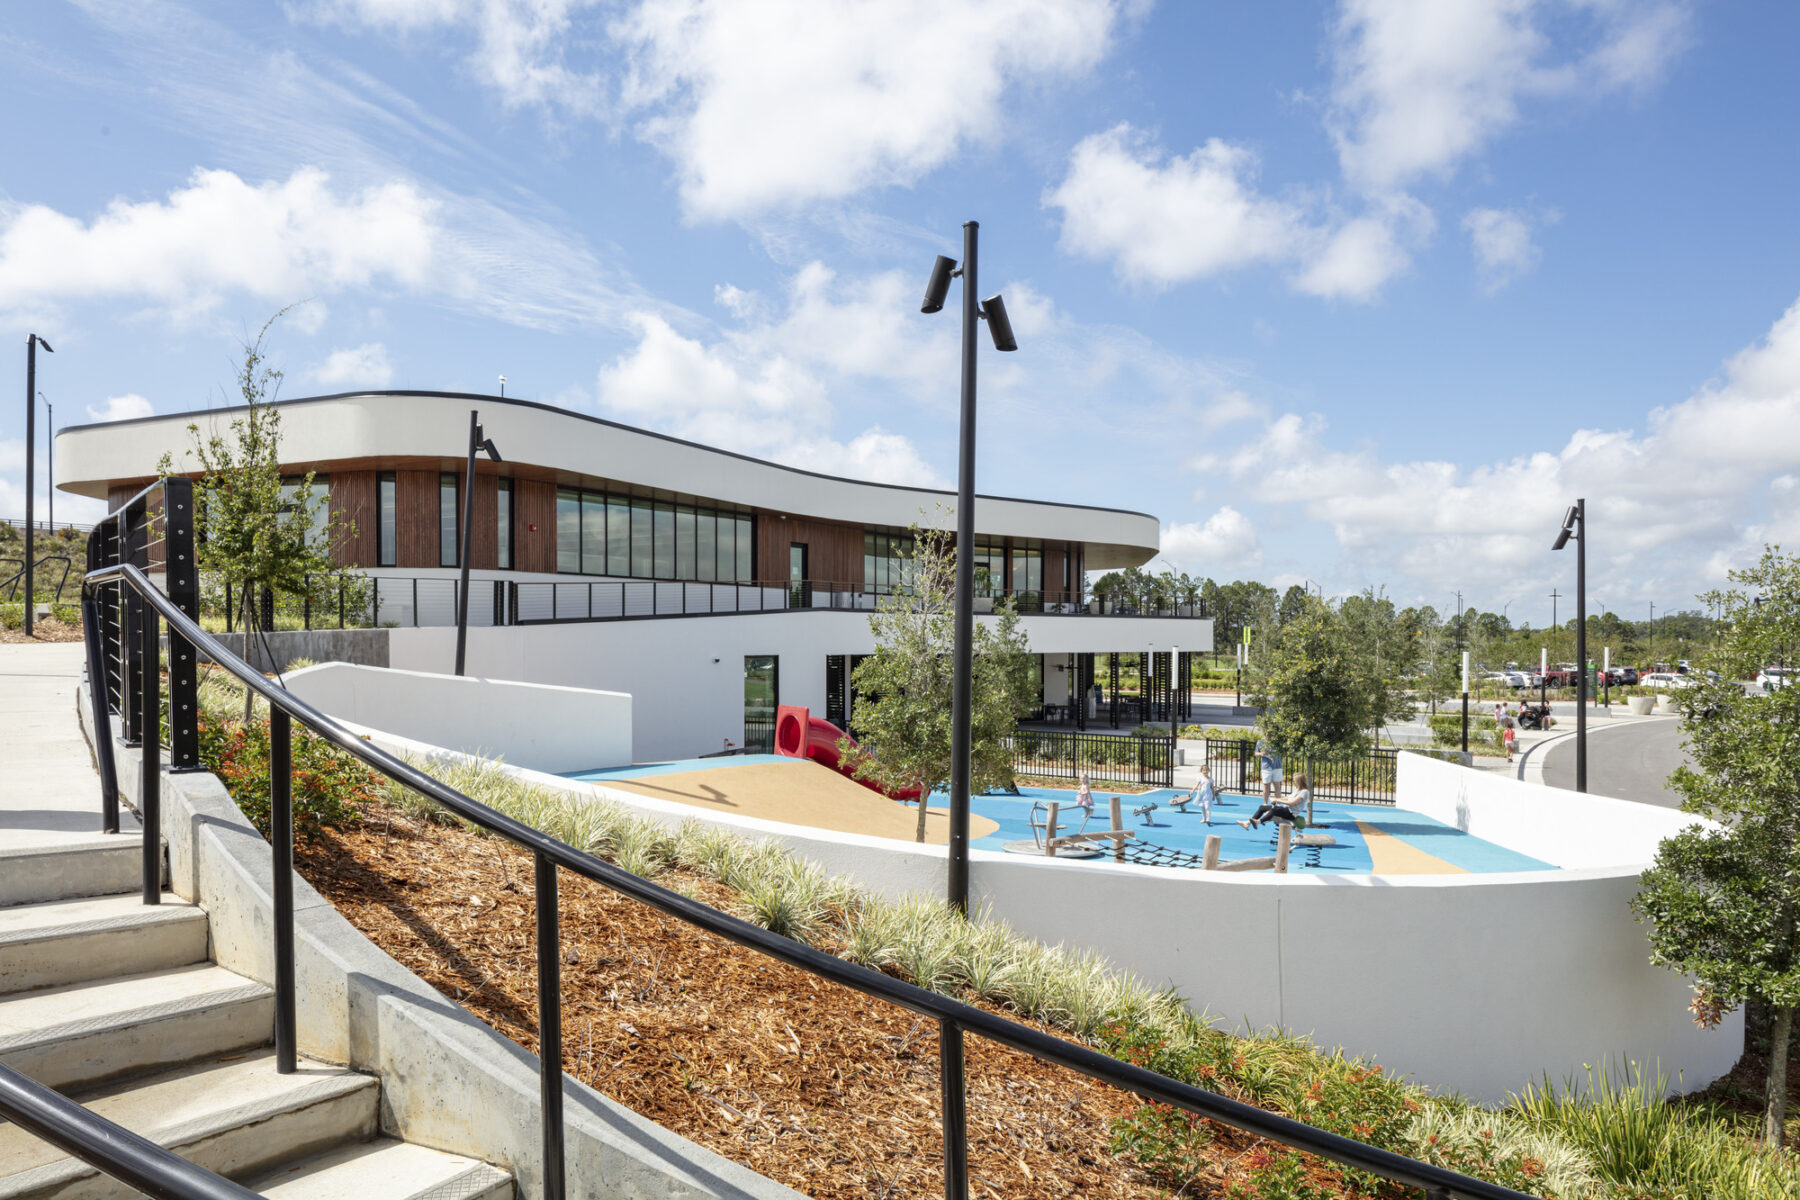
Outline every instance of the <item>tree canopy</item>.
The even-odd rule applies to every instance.
[[[1755,567],[1730,573],[1731,587],[1703,598],[1722,615],[1723,637],[1703,662],[1721,678],[1680,693],[1692,766],[1677,769],[1670,781],[1684,796],[1683,810],[1711,819],[1663,841],[1653,866],[1643,874],[1634,907],[1649,927],[1653,961],[1692,977],[1697,1019],[1710,1024],[1747,1000],[1769,1005],[1774,1021],[1764,1131],[1766,1141],[1780,1145],[1785,1111],[1787,1045],[1800,995],[1800,689],[1789,685],[1750,696],[1737,683],[1770,664],[1789,662],[1800,641],[1800,560],[1769,548]]]

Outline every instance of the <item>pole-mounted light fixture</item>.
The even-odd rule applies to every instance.
[[[34,637],[35,615],[34,567],[35,549],[34,526],[35,460],[35,415],[36,397],[35,374],[36,352],[40,346],[47,353],[54,353],[53,348],[40,335],[28,334],[26,445],[25,526],[23,577],[25,596],[23,630],[27,638]]]
[[[1561,551],[1573,539],[1577,544],[1577,581],[1576,660],[1577,682],[1575,791],[1587,791],[1587,775],[1586,712],[1589,693],[1586,648],[1585,567],[1586,531],[1585,522],[1585,498],[1567,508],[1560,531],[1552,546],[1553,551]]]
[[[477,452],[485,452],[495,464],[503,461],[493,441],[485,436],[476,410],[472,410],[466,471],[464,480],[459,552],[460,584],[457,599],[457,634],[455,664],[455,674],[461,677],[465,672],[466,646],[469,606],[471,528],[473,517],[473,493]]]
[[[943,310],[953,278],[963,280],[963,306],[961,330],[961,395],[958,482],[956,513],[956,552],[950,800],[947,891],[949,903],[960,912],[967,912],[972,692],[974,497],[976,431],[976,326],[986,318],[996,350],[1007,352],[1018,348],[1003,300],[998,294],[977,302],[978,222],[964,222],[964,255],[961,264],[944,255],[935,256],[920,311],[931,315]]]

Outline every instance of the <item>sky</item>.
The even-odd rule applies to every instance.
[[[1780,0],[1354,0],[1247,4],[1200,0],[302,0],[254,5],[175,0],[79,0],[32,5],[0,48],[0,316],[21,377],[27,333],[49,339],[37,381],[61,425],[230,404],[242,343],[285,306],[268,339],[288,398],[368,387],[497,393],[540,401],[815,470],[885,481],[954,486],[960,290],[942,314],[917,311],[934,254],[962,257],[962,222],[980,221],[979,294],[1004,293],[1021,349],[980,355],[979,491],[1153,512],[1163,527],[1154,569],[1315,585],[1328,596],[1379,586],[1401,603],[1474,604],[1538,626],[1574,584],[1574,554],[1549,552],[1566,505],[1588,500],[1590,599],[1631,618],[1686,607],[1769,544],[1800,542],[1800,72],[1800,7]],[[0,516],[24,512],[24,405],[0,404]],[[93,520],[99,505],[59,495],[58,518]]]

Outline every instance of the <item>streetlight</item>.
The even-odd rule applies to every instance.
[[[459,552],[460,576],[455,664],[455,675],[464,675],[469,604],[471,526],[473,517],[473,492],[477,451],[484,451],[495,463],[503,461],[492,440],[485,438],[476,410],[472,410],[462,509]]]
[[[1464,754],[1468,753],[1470,678],[1470,652],[1464,650],[1461,657],[1461,688],[1462,716],[1461,747]]]
[[[40,390],[36,394],[44,403],[47,410],[48,430],[49,437],[47,439],[48,465],[47,500],[48,509],[47,521],[51,535],[55,534],[54,513],[54,422],[53,406]]]
[[[1577,602],[1575,658],[1578,673],[1575,784],[1576,792],[1587,791],[1587,751],[1586,738],[1588,687],[1585,629],[1585,498],[1579,500],[1567,510],[1562,528],[1553,545],[1553,551],[1561,551],[1572,538],[1577,542]]]
[[[1171,656],[1171,676],[1172,692],[1169,702],[1170,709],[1169,714],[1171,737],[1171,772],[1174,764],[1173,754],[1177,735],[1177,706],[1179,697],[1186,694],[1188,681],[1183,679],[1180,667],[1180,650],[1178,645],[1172,645]],[[1180,685],[1180,690],[1175,690],[1175,685]]]
[[[34,637],[35,592],[34,587],[34,563],[35,417],[36,398],[35,375],[36,351],[40,344],[46,353],[55,353],[49,343],[33,332],[28,338],[26,450],[24,575],[25,599],[23,629],[27,638]]]
[[[498,376],[500,398],[504,398],[505,394],[506,376],[502,374]]]
[[[958,472],[952,716],[952,751],[948,857],[948,899],[958,912],[967,912],[972,688],[974,497],[976,430],[976,360],[978,320],[987,319],[996,350],[1004,352],[1018,349],[1001,295],[977,302],[978,222],[964,222],[964,256],[961,265],[944,255],[936,256],[920,312],[931,314],[942,311],[952,279],[960,275],[963,281],[959,463]]]

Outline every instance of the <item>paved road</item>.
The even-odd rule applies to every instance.
[[[1673,808],[1679,807],[1682,797],[1665,785],[1669,773],[1686,761],[1679,718],[1671,717],[1637,721],[1609,728],[1591,720],[1588,744],[1588,784],[1592,793]],[[1551,786],[1570,788],[1574,787],[1575,743],[1571,736],[1547,748],[1543,780]]]

